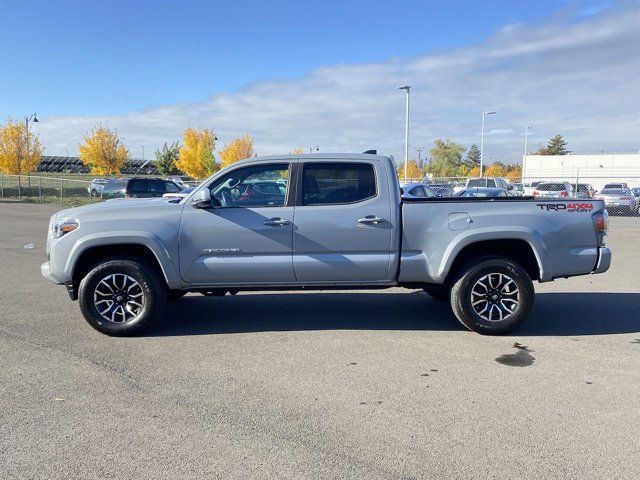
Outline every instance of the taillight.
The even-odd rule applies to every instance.
[[[608,215],[606,211],[594,214],[593,217],[594,227],[596,231],[598,240],[598,246],[604,246],[604,236],[606,236],[608,228]]]
[[[539,196],[540,194],[540,192],[536,190],[534,190],[533,195],[534,196]]]
[[[568,197],[568,192],[566,191],[561,191],[560,194],[560,196],[564,197]]]

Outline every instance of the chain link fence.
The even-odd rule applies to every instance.
[[[0,200],[9,200],[39,203],[52,203],[64,206],[78,206],[99,201],[99,197],[92,196],[89,190],[90,181],[46,176],[24,175],[12,175],[0,174]]]

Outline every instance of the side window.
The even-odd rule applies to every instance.
[[[486,187],[496,188],[496,181],[493,179],[489,179],[488,178]]]
[[[210,187],[212,198],[215,198],[221,207],[273,207],[285,205],[288,191],[289,164],[268,164],[241,168],[233,171],[214,182]]]
[[[132,194],[146,193],[148,191],[148,187],[147,185],[148,181],[143,179],[135,179],[130,181],[129,188],[129,193]]]
[[[165,193],[164,186],[164,181],[160,180],[147,180],[148,184],[149,192],[153,194],[159,194],[161,195]]]
[[[180,188],[174,183],[170,181],[165,181],[166,192],[169,193],[176,193],[180,191]]]
[[[414,196],[421,197],[425,196],[423,188],[421,186],[417,186],[413,188],[412,188],[409,193]]]
[[[431,189],[428,187],[423,187],[425,195],[425,197],[431,198],[436,196],[435,192]]]
[[[376,196],[376,183],[373,165],[364,163],[313,163],[304,164],[302,192],[302,205],[309,205],[345,204],[358,202]]]

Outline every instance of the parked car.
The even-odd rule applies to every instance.
[[[604,201],[607,211],[613,213],[634,214],[638,212],[638,199],[633,194],[630,189],[620,188],[606,188],[599,192],[596,198]]]
[[[428,186],[424,184],[420,183],[409,183],[405,184],[401,184],[401,194],[402,198],[428,198],[437,196],[435,192]]]
[[[167,198],[175,200],[180,200],[187,197],[194,191],[196,187],[188,187],[176,193],[167,193],[163,194],[163,198]]]
[[[429,184],[428,187],[435,193],[437,197],[449,197],[454,195],[455,193],[453,188],[444,184]]]
[[[514,196],[511,192],[505,189],[501,188],[479,188],[467,188],[457,193],[455,196],[460,197],[510,197]]]
[[[633,194],[636,198],[640,198],[640,187],[634,187],[636,188],[632,188],[631,190]]]
[[[101,194],[103,190],[104,186],[109,180],[105,178],[96,178],[92,179],[88,188],[88,193],[92,196],[97,196]]]
[[[219,296],[241,290],[405,287],[409,289],[423,289],[432,296],[449,302],[455,315],[467,328],[483,334],[503,334],[524,323],[532,307],[534,296],[533,280],[544,282],[571,276],[604,272],[610,267],[611,253],[604,243],[608,223],[602,200],[579,204],[572,200],[503,198],[428,198],[402,199],[392,158],[370,154],[315,154],[256,157],[238,162],[205,180],[186,200],[177,203],[145,199],[134,201],[121,199],[59,211],[51,217],[42,274],[51,281],[65,286],[72,300],[78,299],[81,312],[92,328],[109,335],[131,335],[143,331],[161,316],[166,300],[176,300],[189,291]],[[267,198],[263,204],[242,206],[229,190],[278,177],[289,179],[284,196]]]
[[[595,194],[595,190],[592,185],[588,184],[579,183],[576,188],[576,184],[572,184],[572,196],[575,198],[593,198]]]
[[[613,183],[609,183],[604,185],[603,189],[627,189],[629,188],[627,183],[623,182],[617,182]]]
[[[101,196],[101,200],[107,200],[115,198],[138,198],[161,197],[166,193],[177,193],[182,190],[178,185],[171,181],[155,178],[118,178],[109,180],[104,186]]]
[[[506,190],[510,190],[514,188],[509,182],[502,178],[496,177],[477,177],[468,179],[466,183],[465,188],[475,187],[490,188],[501,188]]]
[[[514,195],[519,196],[524,196],[524,184],[520,182],[515,182],[517,183],[512,183],[513,187],[511,191]]]
[[[555,198],[568,197],[572,196],[573,188],[570,183],[565,181],[559,182],[540,182],[536,187],[533,193],[533,196],[540,197],[548,197]]]
[[[539,181],[532,181],[534,182],[525,183],[524,186],[524,196],[532,196],[538,184],[542,182]]]
[[[190,185],[186,181],[190,178],[188,177],[183,177],[176,175],[172,175],[165,178],[164,179],[172,182],[179,186],[182,189],[188,188]]]

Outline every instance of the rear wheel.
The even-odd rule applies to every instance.
[[[471,264],[460,273],[452,287],[450,295],[451,306],[458,320],[469,329],[482,334],[497,335],[509,332],[521,325],[526,319],[532,307],[535,294],[532,281],[526,271],[518,264],[506,258],[483,259]]]
[[[83,279],[80,284],[78,297],[81,311],[87,322],[95,329],[108,335],[117,336],[126,336],[139,334],[161,315],[166,301],[166,289],[153,268],[139,259],[120,257],[108,259],[94,267]]]

